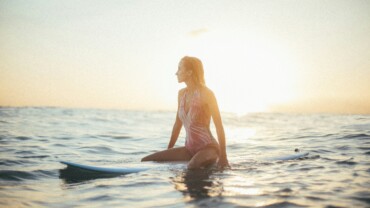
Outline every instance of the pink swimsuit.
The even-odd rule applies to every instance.
[[[188,112],[186,112],[185,107],[185,102],[188,92],[186,91],[183,96],[180,103],[179,113],[178,115],[184,126],[186,131],[186,140],[185,145],[186,149],[190,152],[193,157],[197,152],[207,147],[214,147],[218,150],[218,144],[212,135],[209,129],[209,124],[210,120],[206,121],[205,111],[201,108],[201,104],[200,93],[197,89],[194,93]]]

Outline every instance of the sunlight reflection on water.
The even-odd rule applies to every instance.
[[[227,113],[224,122],[227,139],[227,152],[232,169],[220,171],[214,168],[196,171],[186,170],[186,163],[140,163],[140,158],[147,154],[166,148],[171,130],[174,112],[152,112],[80,109],[38,108],[0,108],[0,143],[1,147],[0,174],[0,206],[41,206],[52,207],[56,206],[135,207],[165,206],[174,207],[199,206],[212,207],[232,207],[241,206],[258,207],[262,206],[283,207],[300,207],[304,206],[321,207],[333,206],[352,207],[368,207],[370,199],[369,143],[370,139],[370,129],[363,128],[370,125],[370,116],[362,115],[320,115],[270,114],[251,114],[240,117]],[[114,177],[87,177],[83,175],[81,180],[74,180],[70,177],[63,177],[64,166],[59,163],[60,160],[71,160],[78,163],[115,167],[151,167],[149,171]],[[298,160],[280,161],[269,161],[264,159],[269,157],[293,154],[296,148],[311,153],[306,157]],[[176,145],[184,145],[183,131]]]

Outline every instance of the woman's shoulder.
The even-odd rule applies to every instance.
[[[206,86],[202,86],[200,90],[202,92],[200,93],[208,97],[209,96],[214,96],[214,94],[212,90]]]

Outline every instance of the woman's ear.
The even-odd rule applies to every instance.
[[[189,76],[192,76],[193,71],[192,70],[188,70],[187,72]]]

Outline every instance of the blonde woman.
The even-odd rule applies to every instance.
[[[188,161],[188,169],[195,169],[202,168],[214,163],[218,160],[217,165],[221,168],[229,166],[226,152],[225,135],[218,105],[214,93],[205,85],[203,65],[199,58],[186,56],[180,60],[176,74],[179,83],[185,82],[186,87],[180,90],[178,94],[178,108],[175,122],[173,128],[171,137],[168,145],[168,149],[144,157],[141,161]],[[186,131],[186,137],[185,146],[173,148],[178,138],[182,126],[184,126]],[[210,123],[212,117],[217,133],[218,143],[213,137],[210,130]]]

